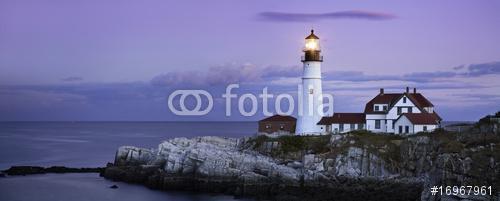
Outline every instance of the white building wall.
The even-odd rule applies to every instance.
[[[332,132],[335,133],[339,133],[339,124],[334,124],[330,125],[332,126]]]
[[[387,133],[394,133],[394,126],[393,128],[394,124],[392,123],[396,120],[391,119],[387,119],[386,130]]]
[[[366,129],[371,131],[374,132],[386,132],[386,126],[385,122],[386,116],[385,114],[367,114],[366,117]],[[375,124],[376,121],[374,120],[380,120],[380,129],[376,129]]]
[[[403,103],[403,97],[398,100],[398,102],[391,108],[387,114],[387,119],[391,119],[395,120],[395,119],[399,118],[399,115],[397,113],[398,109],[397,108],[399,107],[412,107],[412,113],[421,113],[421,112],[409,98],[405,96],[404,97],[406,97],[406,103]],[[404,113],[409,112],[405,109],[407,108],[403,108],[402,112]]]
[[[322,104],[322,95],[321,72],[321,62],[317,61],[306,61],[303,63],[302,92],[299,102],[299,115],[298,113],[296,132],[299,135],[319,135],[323,133],[325,129],[321,129],[321,125],[316,124],[321,120],[322,116],[318,111],[318,109]]]
[[[326,125],[316,125],[318,126],[321,133],[325,133],[326,131]]]
[[[425,132],[431,132],[437,128],[437,125],[432,125],[432,124],[430,125],[414,125],[414,131],[415,133],[422,132],[424,131],[423,127],[425,126],[427,127],[427,131]]]
[[[354,124],[354,129],[352,130],[350,126],[352,125],[350,124],[343,124],[344,128],[341,132],[340,128],[340,124],[332,124],[332,132],[335,133],[344,133],[349,132],[355,130],[359,130],[364,129],[365,125],[363,123],[361,126],[358,124]]]
[[[413,124],[404,116],[403,116],[397,120],[394,127],[395,132],[393,133],[401,135],[406,135],[414,133],[413,126]],[[405,133],[405,127],[408,126],[409,128],[409,132],[407,133]],[[399,130],[399,126],[402,126],[402,131],[400,134]]]

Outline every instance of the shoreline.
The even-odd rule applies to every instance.
[[[98,167],[92,168],[86,167],[76,168],[61,166],[42,167],[40,166],[12,166],[8,169],[4,170],[1,171],[0,175],[3,174],[10,176],[21,176],[39,174],[56,173],[60,174],[67,173],[101,173],[106,169],[103,167]]]
[[[105,171],[101,176],[110,180],[144,185],[150,188],[165,191],[175,191],[204,193],[220,195],[231,195],[237,198],[250,198],[260,200],[281,200],[285,201],[302,200],[387,200],[419,200],[423,187],[423,182],[415,180],[384,179],[378,178],[355,178],[347,177],[321,178],[305,181],[302,178],[301,182],[286,181],[278,177],[255,180],[250,180],[240,179],[233,177],[210,177],[193,174],[186,175],[178,174],[171,174],[160,170],[154,166],[117,166],[109,164]]]
[[[324,178],[314,181],[302,182],[298,183],[294,182],[286,182],[278,178],[267,179],[256,182],[241,180],[230,177],[206,177],[198,175],[184,175],[170,174],[157,170],[157,166],[119,166],[109,163],[107,167],[89,168],[74,168],[62,166],[43,167],[37,166],[13,166],[6,170],[0,171],[7,176],[19,176],[53,174],[88,173],[99,173],[99,176],[107,180],[133,184],[138,184],[154,190],[158,190],[166,192],[178,192],[217,196],[222,195],[228,195],[238,199],[291,200],[323,200],[327,199],[356,200],[378,200],[383,198],[385,200],[411,200],[418,199],[422,190],[421,182],[403,182],[399,180],[388,180],[373,178],[360,178],[338,177],[332,180]]]
[[[95,200],[104,201],[135,201],[139,200],[158,201],[172,200],[181,201],[237,201],[233,196],[204,194],[198,193],[174,191],[161,191],[148,188],[146,186],[137,184],[130,184],[123,182],[116,182],[100,177],[98,173],[70,173],[64,174],[49,173],[45,174],[38,174],[23,176],[11,176],[0,179],[0,200],[46,201],[62,200],[83,201]],[[253,201],[249,199],[238,200],[241,201]],[[112,188],[116,185],[119,188]]]

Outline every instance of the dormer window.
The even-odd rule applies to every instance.
[[[386,104],[376,104],[373,106],[373,110],[376,111],[387,111],[388,109],[388,105]]]

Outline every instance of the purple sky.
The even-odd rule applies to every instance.
[[[421,1],[410,3],[399,1],[356,2],[350,1],[234,1],[93,1],[36,0],[32,1],[0,0],[0,120],[257,120],[260,116],[250,118],[236,117],[229,119],[223,116],[224,105],[217,101],[212,113],[203,117],[183,118],[175,116],[167,109],[166,98],[172,90],[190,88],[203,89],[221,94],[227,83],[241,83],[240,92],[258,92],[264,85],[274,92],[292,92],[300,81],[302,40],[313,26],[321,40],[323,52],[324,92],[335,94],[335,111],[361,112],[367,101],[377,94],[378,88],[385,87],[388,91],[401,92],[405,86],[415,87],[433,102],[437,110],[445,120],[473,120],[500,109],[500,49],[498,45],[500,33],[500,1]]]

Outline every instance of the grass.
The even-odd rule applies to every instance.
[[[304,151],[317,154],[327,152],[330,150],[329,144],[331,135],[311,136],[296,136],[298,135],[281,136],[276,138],[272,138],[265,136],[261,135],[251,139],[248,143],[252,144],[253,149],[257,150],[260,149],[263,144],[267,142],[278,142],[279,145],[277,149],[272,150],[272,155],[288,154],[289,153]]]
[[[360,130],[358,131],[353,131],[346,134],[349,142],[354,142],[353,144],[349,143],[348,147],[349,146],[354,146],[367,149],[368,152],[375,154],[379,156],[384,160],[389,162],[392,161],[401,161],[400,154],[400,145],[404,138],[404,137],[398,135],[386,134],[378,134],[365,130]]]

